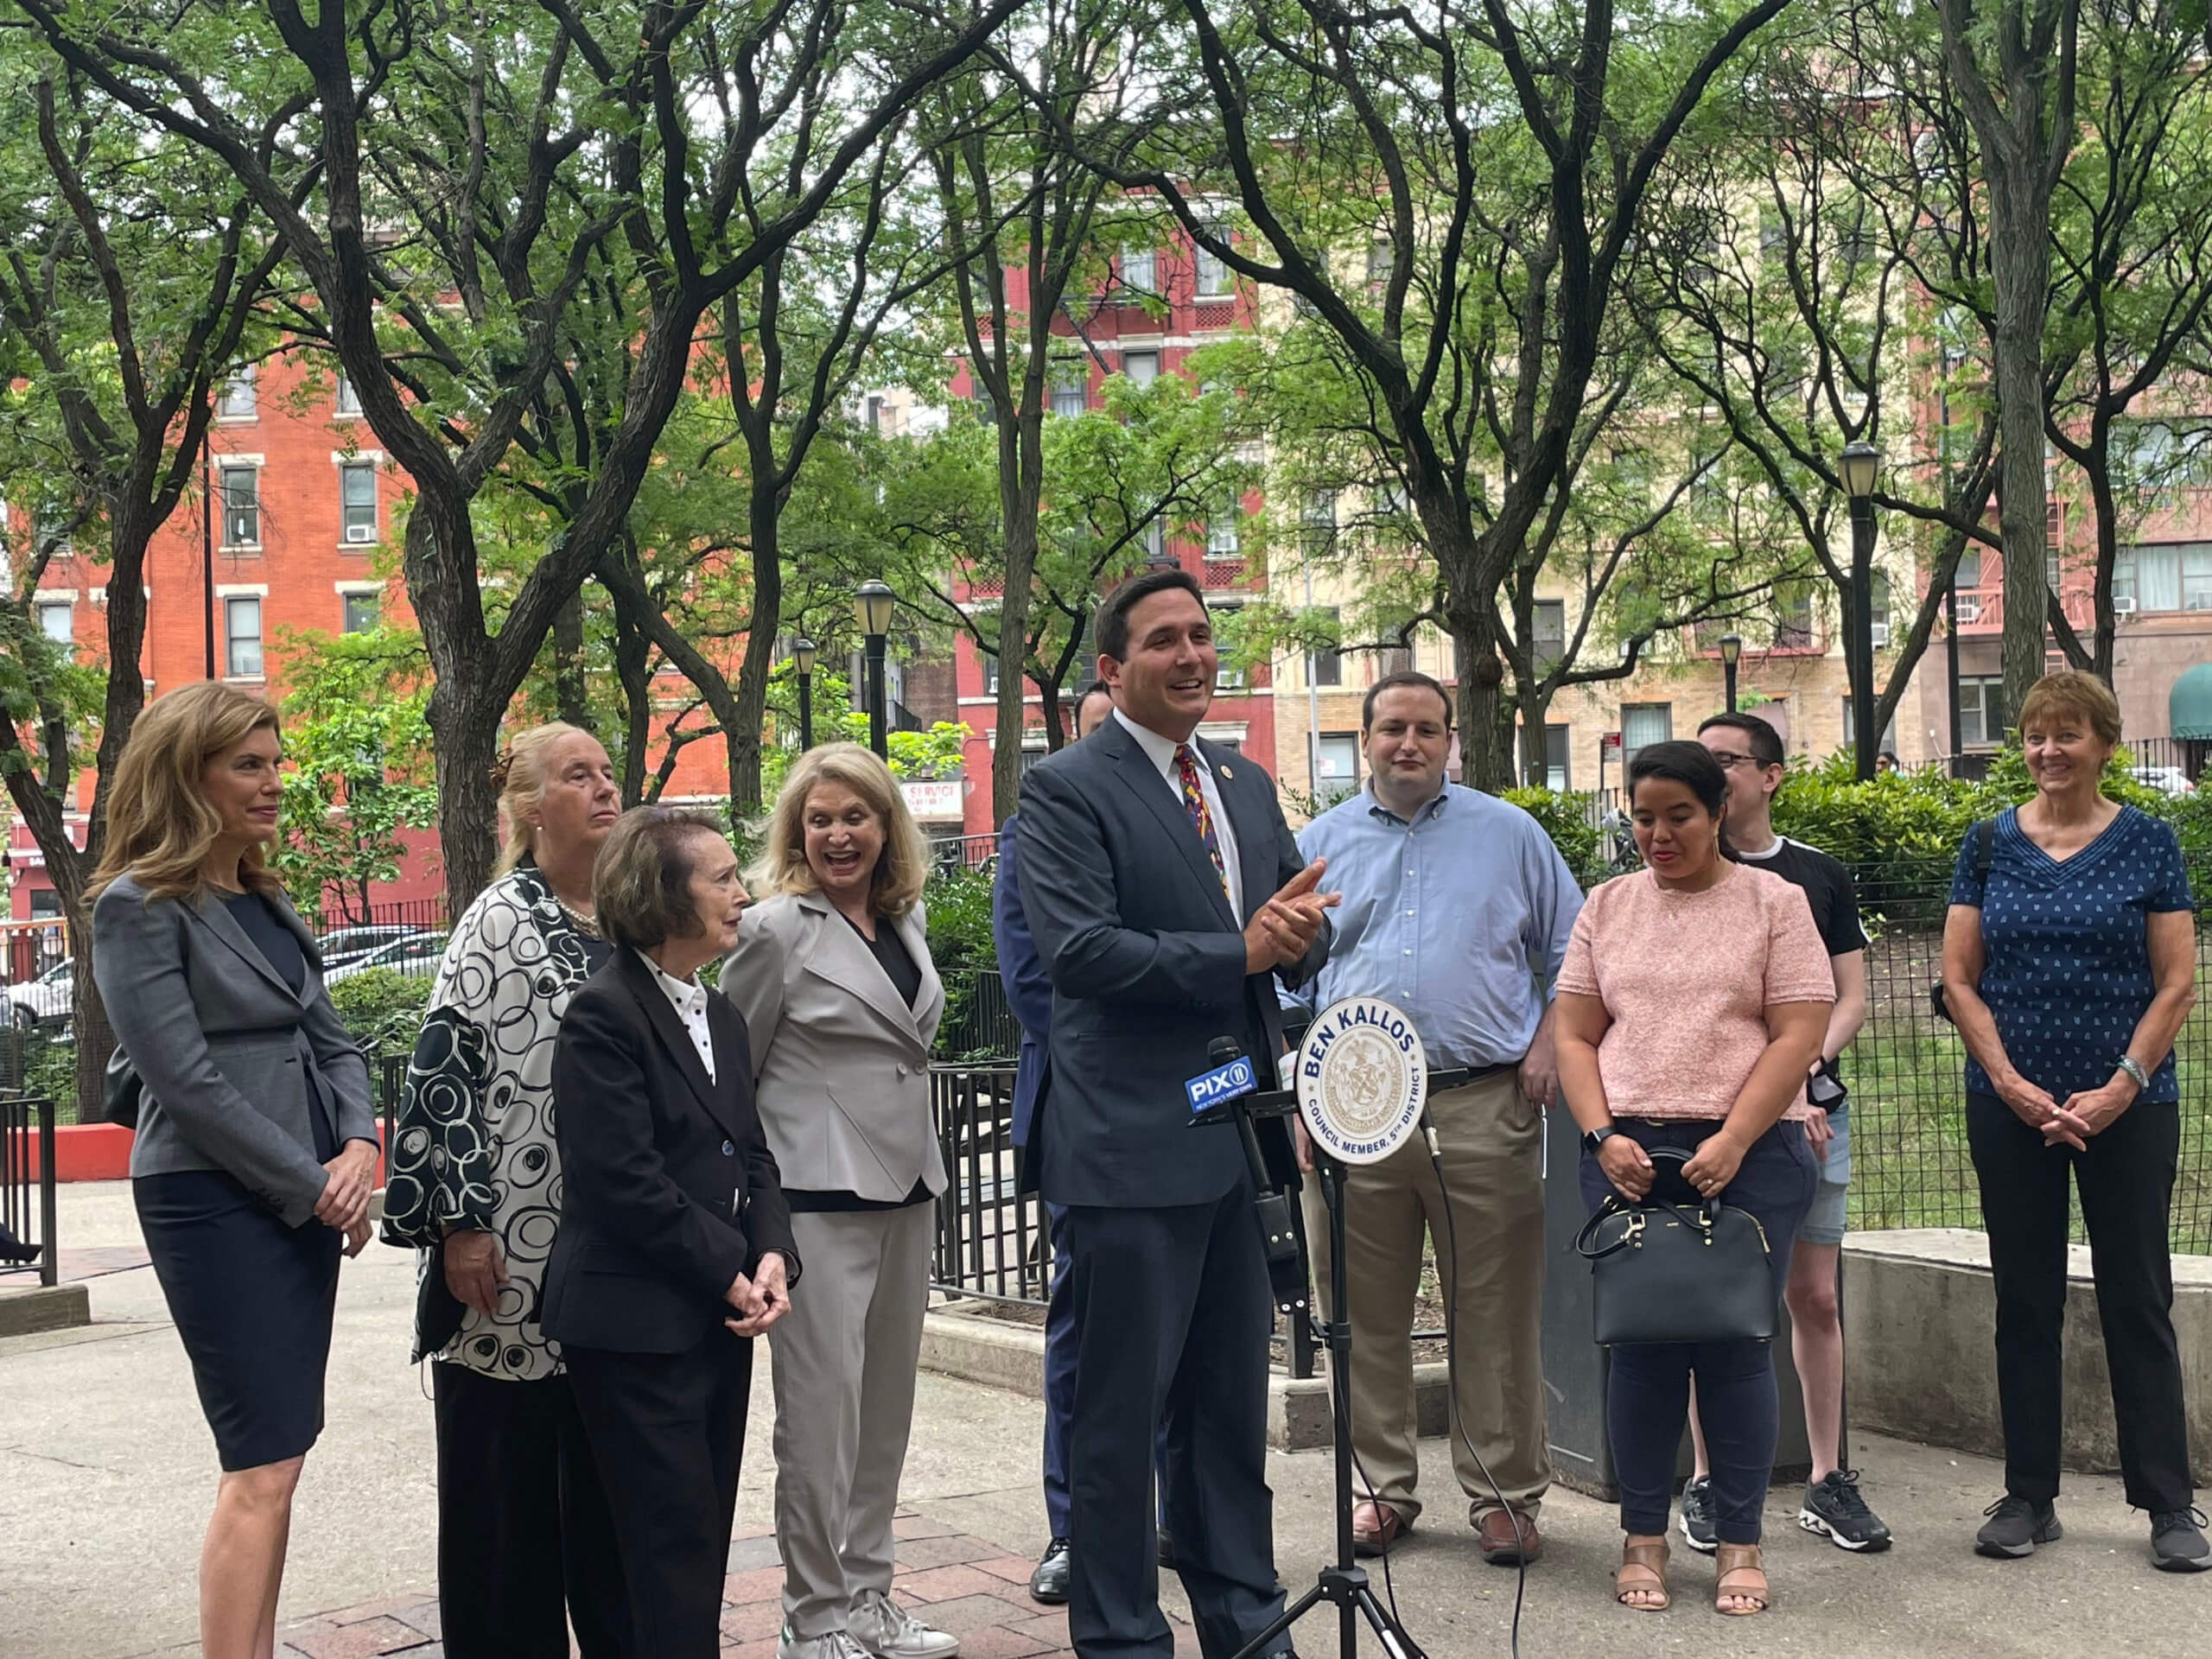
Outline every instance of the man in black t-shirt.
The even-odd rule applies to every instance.
[[[1852,878],[1840,861],[1814,848],[1775,834],[1770,804],[1784,778],[1784,747],[1773,726],[1758,715],[1730,713],[1703,721],[1698,736],[1728,775],[1726,828],[1732,850],[1741,861],[1772,871],[1802,889],[1830,957],[1836,992],[1819,1064],[1808,1080],[1808,1098],[1818,1109],[1806,1126],[1807,1143],[1823,1167],[1813,1205],[1796,1238],[1783,1298],[1791,1316],[1793,1356],[1801,1382],[1813,1475],[1799,1517],[1801,1526],[1853,1552],[1885,1550],[1891,1535],[1859,1494],[1856,1471],[1840,1468],[1844,1360],[1838,1276],[1850,1167],[1847,1098],[1836,1069],[1837,1058],[1855,1036],[1866,1014],[1865,946]],[[1710,1552],[1716,1541],[1710,1510],[1706,1448],[1692,1404],[1695,1472],[1684,1495],[1681,1531],[1693,1547]]]

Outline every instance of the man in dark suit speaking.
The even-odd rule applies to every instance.
[[[1232,1128],[1191,1128],[1186,1082],[1211,1070],[1213,1039],[1233,1036],[1267,1077],[1282,1043],[1274,976],[1294,986],[1320,968],[1330,938],[1320,862],[1302,869],[1268,773],[1234,752],[1195,738],[1217,682],[1217,654],[1200,588],[1179,569],[1133,577],[1105,601],[1097,620],[1101,677],[1116,690],[1116,713],[1093,736],[1045,760],[1024,780],[1017,837],[1024,906],[1053,987],[1049,1057],[1031,1141],[1046,1201],[1065,1206],[1078,1349],[1072,1422],[1071,1637],[1080,1659],[1172,1659],[1173,1634],[1158,1605],[1150,1452],[1155,1425],[1166,1425],[1167,1522],[1205,1655],[1227,1659],[1281,1612],[1264,1445],[1270,1287],[1244,1153]],[[1287,1133],[1262,1135],[1271,1180],[1297,1180]]]

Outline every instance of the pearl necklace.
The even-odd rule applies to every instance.
[[[582,912],[555,892],[554,896],[557,906],[573,925],[582,933],[594,938],[600,937],[594,913]]]

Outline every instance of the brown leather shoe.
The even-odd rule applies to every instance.
[[[1483,1513],[1477,1524],[1480,1549],[1487,1563],[1500,1566],[1531,1565],[1541,1558],[1542,1541],[1535,1518],[1504,1509],[1493,1509]]]
[[[1361,1502],[1354,1510],[1352,1534],[1356,1557],[1372,1558],[1387,1554],[1413,1528],[1389,1505],[1370,1500]]]

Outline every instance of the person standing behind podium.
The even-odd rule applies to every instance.
[[[1030,1595],[1041,1603],[1058,1605],[1067,1601],[1071,1575],[1066,1448],[1073,1396],[1076,1344],[1069,1263],[1065,1246],[1065,1208],[1054,1205],[1047,1208],[1055,1255],[1046,1323],[1043,1481],[1050,1540],[1029,1581]],[[1018,874],[1017,811],[1001,828],[993,893],[994,940],[1002,986],[1022,1033],[1014,1087],[1012,1136],[1018,1160],[1026,1158],[1050,1032],[1052,985],[1026,920]],[[1111,690],[1095,681],[1078,696],[1074,710],[1077,741],[1086,738],[1111,715]]]
[[[629,1599],[630,1653],[642,1659],[715,1659],[756,1336],[786,1314],[801,1269],[777,1167],[754,1109],[750,1052],[742,1024],[697,981],[697,971],[734,942],[747,897],[734,851],[712,818],[650,805],[626,813],[607,836],[593,875],[594,918],[613,954],[574,995],[562,1020],[550,1077],[564,1184],[559,1230],[545,1269],[543,1331],[561,1345],[575,1402],[607,1496]]]
[[[1536,1516],[1550,1477],[1541,1351],[1543,1275],[1542,1112],[1555,1088],[1552,1011],[1547,1001],[1583,900],[1570,870],[1537,821],[1513,804],[1445,781],[1452,710],[1445,688],[1428,676],[1408,671],[1382,677],[1367,695],[1362,720],[1370,784],[1313,822],[1299,839],[1306,855],[1325,857],[1344,894],[1329,963],[1293,997],[1313,1009],[1348,996],[1382,997],[1411,1016],[1433,1066],[1471,1070],[1467,1084],[1428,1097],[1439,1158],[1418,1138],[1379,1163],[1348,1166],[1344,1185],[1353,1433],[1363,1484],[1374,1483],[1354,1516],[1354,1545],[1363,1555],[1388,1553],[1420,1514],[1411,1335],[1425,1240],[1433,1244],[1453,1306],[1454,1468],[1485,1559],[1500,1567],[1536,1560],[1542,1551]],[[1308,1231],[1324,1294],[1330,1278],[1318,1183],[1308,1182]]]
[[[1185,1082],[1215,1068],[1209,1045],[1231,1036],[1270,1077],[1282,1035],[1273,976],[1300,983],[1326,959],[1331,894],[1317,891],[1323,865],[1302,868],[1268,773],[1232,750],[1197,739],[1219,666],[1201,588],[1180,569],[1147,571],[1116,588],[1098,613],[1100,670],[1117,707],[1095,735],[1047,759],[1024,779],[1017,842],[1027,916],[1054,987],[1047,1071],[1031,1137],[1046,1201],[1065,1205],[1077,1350],[1071,1452],[1071,1639],[1080,1659],[1172,1659],[1174,1640],[1158,1605],[1151,1447],[1165,1419],[1167,1517],[1203,1653],[1213,1659],[1236,1653],[1281,1613],[1264,1446],[1271,1290],[1243,1150],[1232,1128],[1190,1128]],[[1294,1153],[1280,1121],[1262,1126],[1272,1184],[1295,1182]]]

